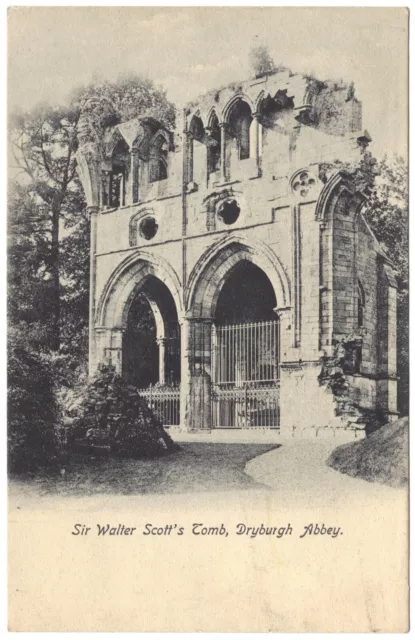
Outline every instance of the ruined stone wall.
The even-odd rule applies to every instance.
[[[373,236],[358,212],[364,196],[359,195],[351,177],[340,175],[332,195],[327,167],[339,160],[356,168],[362,159],[361,104],[355,99],[353,87],[332,83],[318,83],[304,76],[283,72],[261,79],[235,84],[210,93],[185,108],[182,123],[176,132],[164,132],[168,178],[150,182],[151,139],[157,125],[150,119],[119,125],[107,134],[105,159],[96,151],[79,160],[84,183],[94,214],[94,238],[91,262],[91,368],[95,367],[108,349],[116,352],[120,367],[123,315],[117,305],[127,305],[141,279],[152,273],[169,287],[176,303],[182,338],[182,415],[189,428],[210,426],[210,333],[215,299],[220,291],[212,289],[210,278],[220,288],[228,270],[241,259],[251,259],[267,272],[276,293],[281,335],[281,428],[289,433],[318,432],[326,426],[356,432],[357,407],[372,407],[382,402],[391,412],[394,393],[393,381],[396,302],[393,285]],[[117,207],[103,206],[102,185],[109,176],[111,151],[123,139],[132,156],[126,155],[125,205]],[[338,346],[355,334],[358,326],[358,281],[366,292],[362,332],[360,369],[353,374],[343,371]],[[251,111],[249,158],[241,159],[229,123],[232,107],[243,100]],[[221,164],[214,172],[208,164],[209,146],[212,142],[212,112],[217,118],[221,133]],[[223,206],[230,203],[237,213],[230,221],[223,214]],[[205,298],[192,290],[194,285],[207,291]],[[107,298],[110,302],[107,317],[103,311]],[[98,326],[112,318],[113,326]],[[150,232],[142,225],[151,219]],[[147,265],[139,270],[134,261]]]

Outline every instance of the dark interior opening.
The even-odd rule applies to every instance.
[[[147,217],[142,220],[139,226],[139,232],[142,237],[147,240],[152,239],[156,234],[158,229],[158,225],[156,221],[153,217]]]
[[[226,224],[229,225],[235,223],[239,216],[240,212],[240,208],[235,200],[234,200],[224,202],[220,209],[218,213],[219,218]]]
[[[135,296],[129,311],[126,330],[123,337],[123,375],[130,383],[139,388],[146,388],[150,385],[159,383],[159,369],[160,347],[157,342],[157,327],[153,308],[155,309],[164,328],[165,350],[164,360],[165,384],[172,385],[180,383],[180,329],[174,299],[165,284],[153,276],[149,276],[143,288]]]
[[[276,316],[273,310],[276,306],[276,299],[272,285],[266,274],[258,267],[249,261],[243,260],[236,267],[225,282],[220,293],[216,309],[215,320],[216,324],[221,325],[257,322],[272,320],[276,320]]]

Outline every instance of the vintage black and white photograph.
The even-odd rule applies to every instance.
[[[404,8],[104,7],[27,7],[8,9],[8,364],[9,628],[13,631],[318,632],[403,632],[408,630],[408,416],[409,394],[408,150],[408,10]]]

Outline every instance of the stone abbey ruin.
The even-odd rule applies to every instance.
[[[285,70],[207,93],[177,114],[175,130],[170,130],[150,114],[107,128],[103,139],[96,139],[86,115],[82,123],[77,161],[91,217],[90,374],[103,362],[131,380],[166,425],[188,431],[219,429],[276,429],[287,435],[341,435],[351,439],[363,435],[368,414],[375,412],[390,420],[396,416],[396,284],[390,263],[364,219],[369,185],[367,176],[375,164],[368,150],[370,136],[362,127],[362,107],[350,85],[318,80]],[[140,334],[140,317],[144,313],[152,321],[152,333]]]

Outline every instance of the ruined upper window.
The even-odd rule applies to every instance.
[[[189,128],[189,132],[192,134],[192,138],[200,142],[202,142],[204,137],[204,129],[202,121],[199,116],[193,116]]]
[[[213,111],[207,131],[208,135],[206,143],[207,145],[207,160],[208,174],[216,172],[220,169],[221,155],[221,132],[218,119],[215,113]]]
[[[150,149],[149,156],[149,181],[150,183],[167,179],[168,175],[168,143],[164,136],[160,135],[155,138],[155,139]]]
[[[109,174],[108,205],[111,207],[116,208],[125,205],[126,188],[126,184],[128,177],[129,157],[129,148],[125,141],[120,140],[114,149],[111,160],[112,170]]]
[[[250,130],[253,119],[249,105],[241,100],[236,103],[231,112],[229,118],[229,134],[236,140],[238,153],[238,157],[241,161],[250,157]]]
[[[205,134],[203,123],[199,116],[194,115],[191,120],[189,127],[188,152],[187,156],[188,160],[187,173],[187,181],[191,183],[194,179],[194,175],[196,163],[195,156],[195,152],[197,148],[197,143],[204,144]]]

